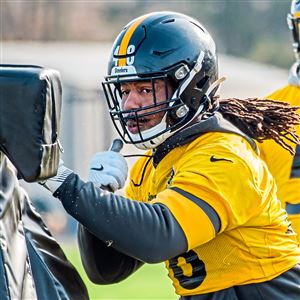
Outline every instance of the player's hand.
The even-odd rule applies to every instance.
[[[57,171],[57,175],[42,182],[39,182],[39,185],[40,184],[53,193],[58,189],[65,180],[73,171],[64,166],[64,163],[62,159],[60,159],[59,164],[58,170]]]
[[[104,152],[99,152],[94,155],[91,160],[90,164],[89,177],[89,181],[93,182],[95,185],[103,188],[107,188],[113,192],[124,187],[128,172],[128,168],[127,163],[123,156],[120,153],[112,151],[106,151]]]

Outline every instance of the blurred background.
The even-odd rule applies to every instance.
[[[286,84],[288,70],[294,59],[291,43],[292,37],[286,22],[286,16],[290,9],[291,0],[243,0],[177,1],[133,0],[129,1],[65,0],[46,1],[36,0],[1,0],[0,5],[1,26],[0,33],[0,63],[5,64],[32,64],[60,70],[63,86],[63,103],[61,133],[61,140],[65,150],[63,158],[67,166],[75,170],[85,179],[87,175],[89,159],[95,152],[107,149],[116,135],[107,111],[101,84],[106,72],[106,66],[113,40],[125,25],[134,18],[151,11],[170,10],[185,13],[199,20],[208,30],[216,41],[219,54],[220,75],[227,77],[227,81],[222,85],[221,97],[263,97]],[[87,283],[92,299],[177,299],[167,278],[166,273],[160,266],[150,266],[115,287],[98,287],[90,283],[83,273],[82,274]],[[70,258],[82,273],[82,268],[79,259],[78,253],[74,245],[76,228],[76,222],[65,214],[59,203],[37,185],[23,183],[34,203],[53,234],[62,244]],[[126,146],[122,153],[138,153],[133,147]]]

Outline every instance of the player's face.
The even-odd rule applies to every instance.
[[[166,107],[165,101],[172,95],[172,89],[170,84],[166,84],[164,80],[160,79],[156,79],[153,84],[151,81],[140,81],[123,83],[121,86],[122,104],[122,110],[139,110],[134,113],[129,113],[126,117],[128,118],[126,124],[129,131],[133,134],[149,129],[159,124],[163,117],[166,111],[160,111]],[[130,119],[130,115],[135,116],[142,116],[138,118],[138,123],[136,118]]]

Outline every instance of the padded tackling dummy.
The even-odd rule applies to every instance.
[[[55,300],[85,300],[89,299],[88,293],[84,283],[73,265],[69,262],[60,246],[52,236],[40,216],[32,205],[26,192],[19,184],[17,177],[17,171],[8,158],[0,151],[0,299],[6,300],[19,299],[42,300],[48,299]]]
[[[55,70],[47,69],[38,66],[22,65],[0,65],[0,149],[11,161],[18,171],[18,177],[23,179],[28,182],[39,181],[56,175],[59,159],[60,144],[58,138],[60,120],[62,91],[59,73]]]
[[[0,65],[0,299],[61,300],[85,300],[89,299],[88,293],[84,283],[73,265],[69,262],[64,253],[43,222],[40,216],[32,205],[26,191],[20,186],[17,175],[28,181],[37,181],[55,175],[57,171],[59,159],[59,153],[58,136],[61,106],[61,85],[58,71],[44,69],[40,67],[28,66]]]

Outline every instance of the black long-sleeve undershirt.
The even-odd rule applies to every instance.
[[[116,250],[140,261],[150,263],[156,263],[164,261],[186,252],[187,248],[187,240],[180,226],[168,208],[161,204],[157,204],[144,203],[124,198],[124,197],[110,193],[96,187],[90,182],[86,183],[81,180],[74,172],[65,181],[61,186],[53,195],[59,198],[67,212],[77,220],[95,236],[104,242],[109,241]]]

